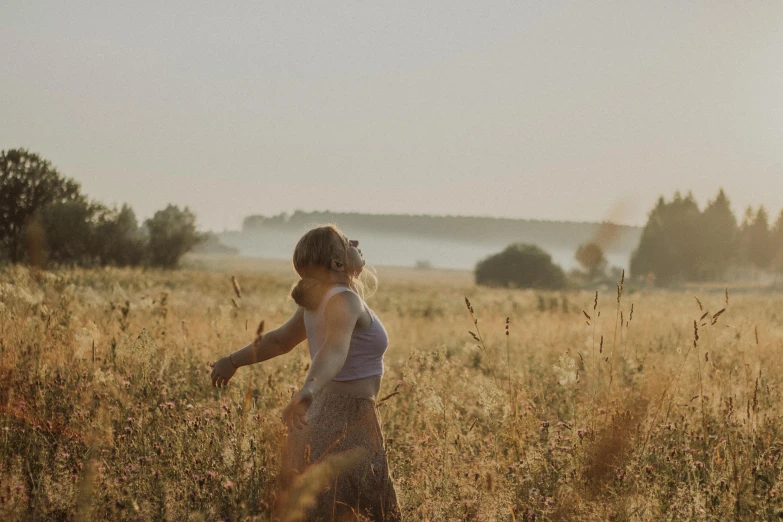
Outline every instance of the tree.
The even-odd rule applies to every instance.
[[[651,211],[641,237],[639,245],[632,255],[631,264],[631,274],[635,276],[646,276],[652,272],[657,280],[666,284],[681,280],[705,278],[706,273],[701,262],[700,249],[701,245],[700,236],[701,214],[691,193],[684,198],[676,192],[671,203],[666,203],[663,197],[659,198],[656,207]]]
[[[100,262],[99,256],[93,250],[93,242],[94,228],[93,219],[97,211],[101,209],[102,205],[90,204],[84,198],[65,201],[56,201],[45,206],[36,213],[42,227],[45,239],[46,258],[54,263],[65,264],[91,265]]]
[[[721,189],[715,199],[709,202],[702,215],[701,238],[702,262],[704,274],[707,278],[716,279],[723,277],[726,271],[736,259],[738,252],[737,238],[738,234],[737,221],[730,207],[730,203],[723,190]]]
[[[772,257],[771,268],[777,272],[783,273],[783,210],[782,210],[771,233],[770,238],[771,252],[773,253]]]
[[[475,271],[475,280],[478,285],[544,289],[561,289],[565,287],[567,282],[565,274],[559,266],[553,263],[550,255],[535,245],[517,244],[512,244],[503,251],[488,257],[477,264]]]
[[[587,273],[590,278],[594,278],[602,273],[605,269],[607,264],[607,260],[601,247],[595,243],[588,243],[579,246],[575,255],[576,259]]]
[[[56,169],[47,161],[41,158],[36,154],[20,148],[0,152],[0,249],[4,250],[11,262],[21,262],[25,253],[24,235],[25,228],[37,213],[49,204],[73,201],[83,201],[79,184],[73,180],[62,177]]]
[[[147,239],[139,226],[134,211],[125,203],[118,212],[116,209],[104,209],[98,217],[93,238],[94,245],[93,250],[99,256],[101,264],[121,266],[135,266],[144,262],[147,251]]]
[[[741,238],[741,244],[744,251],[744,258],[755,267],[763,270],[769,268],[770,263],[775,253],[772,248],[772,235],[769,228],[768,215],[764,207],[760,206],[758,210],[754,215],[751,208],[747,209],[740,232]]]
[[[195,216],[186,206],[183,211],[174,205],[168,205],[165,209],[155,213],[153,217],[145,221],[145,226],[149,234],[149,241],[148,246],[151,265],[167,268],[173,268],[177,266],[181,257],[194,246],[201,241],[202,237],[196,230],[195,223]]]

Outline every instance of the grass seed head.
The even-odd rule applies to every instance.
[[[233,275],[232,274],[231,279],[234,291],[237,297],[241,299],[242,295],[241,296],[241,291],[237,278]]]

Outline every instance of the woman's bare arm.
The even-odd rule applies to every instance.
[[[252,343],[233,353],[220,359],[214,364],[211,376],[213,386],[220,387],[226,386],[239,367],[258,363],[289,352],[297,345],[306,339],[303,315],[303,308],[299,307],[287,322],[277,329],[267,333]]]
[[[314,358],[302,389],[308,389],[314,394],[318,392],[340,372],[345,363],[348,353],[352,334],[362,311],[362,305],[358,296],[351,292],[342,292],[334,296],[328,303],[325,314],[327,327],[326,335],[323,346],[319,349]]]
[[[284,422],[290,423],[295,427],[300,429],[308,422],[305,416],[315,395],[319,391],[341,371],[347,357],[350,345],[351,336],[362,311],[362,303],[358,296],[350,292],[346,292],[335,295],[329,302],[326,311],[327,331],[324,343],[314,357],[304,385],[300,391],[295,394],[288,406],[284,409],[283,416]]]
[[[296,311],[288,321],[278,328],[265,334],[255,341],[230,355],[231,361],[238,367],[259,363],[289,352],[296,346],[306,339],[306,333],[303,318],[303,307],[298,307]]]

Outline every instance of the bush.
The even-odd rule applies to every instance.
[[[550,255],[535,245],[517,244],[512,244],[503,251],[493,255],[479,262],[475,270],[475,282],[480,285],[558,290],[565,288],[567,281],[565,274],[561,267],[553,263]]]
[[[593,279],[603,274],[606,268],[607,260],[601,247],[595,243],[587,243],[579,246],[575,255],[575,258],[584,269],[589,278]]]
[[[147,254],[147,240],[138,224],[135,214],[130,206],[125,204],[119,209],[104,209],[96,221],[94,233],[94,250],[99,256],[102,264],[120,266],[135,266],[143,264],[146,260]]]
[[[39,221],[44,233],[44,247],[46,259],[56,264],[89,266],[99,261],[92,250],[94,227],[93,221],[95,214],[99,207],[91,204],[85,199],[78,199],[68,201],[51,203],[42,208],[39,213]]]
[[[144,222],[149,234],[149,249],[150,263],[154,266],[166,268],[175,268],[183,255],[203,240],[203,236],[196,231],[195,216],[187,207],[183,210],[174,205],[168,205],[166,209],[156,212],[152,218]]]

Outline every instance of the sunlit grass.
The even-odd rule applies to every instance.
[[[379,270],[380,289],[369,301],[386,326],[391,339],[381,397],[391,396],[380,404],[390,463],[405,517],[410,520],[672,520],[771,519],[781,516],[781,354],[783,350],[783,299],[778,295],[730,294],[705,289],[699,297],[703,311],[690,293],[638,291],[627,281],[619,305],[615,288],[600,289],[596,306],[594,292],[552,294],[473,287],[468,273]],[[271,518],[280,447],[286,434],[278,418],[293,389],[302,383],[309,360],[304,346],[277,360],[241,370],[226,391],[210,388],[208,362],[253,340],[260,319],[272,328],[293,313],[290,270],[279,267],[270,271],[183,270],[174,272],[131,270],[67,270],[37,274],[16,266],[0,271],[0,519],[214,519]],[[241,299],[232,287],[231,274],[241,283]],[[468,296],[477,326],[465,305]]]

